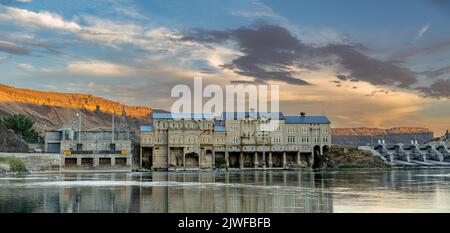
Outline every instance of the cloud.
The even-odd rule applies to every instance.
[[[422,26],[418,32],[415,38],[415,40],[417,40],[421,38],[429,29],[430,28],[430,24],[429,23],[427,24]]]
[[[304,26],[292,23],[289,19],[278,13],[269,6],[265,4],[259,0],[250,0],[253,6],[251,9],[245,10],[242,9],[231,12],[231,15],[243,17],[248,18],[255,20],[264,20],[266,19],[271,22],[274,22],[290,31],[293,35],[299,38],[301,37],[303,41],[308,43],[312,45],[318,46],[325,45],[331,43],[345,43],[349,40],[346,35],[329,28],[316,28],[318,27],[310,28]]]
[[[85,26],[73,21],[66,20],[58,14],[46,11],[37,12],[6,6],[0,6],[0,21],[8,22],[12,22],[21,26],[32,30],[51,29],[59,30],[62,32],[69,32],[74,34],[83,40],[117,48],[119,44],[129,44],[138,46],[147,50],[166,50],[170,51],[179,47],[175,43],[177,36],[176,31],[161,27],[148,29],[136,24],[120,21],[116,21],[90,16],[84,16],[80,18],[87,24]]]
[[[81,28],[76,22],[66,21],[59,15],[47,11],[37,12],[30,11],[23,9],[16,8],[7,6],[0,6],[0,20],[5,21],[13,22],[17,24],[20,24],[26,27],[43,27],[57,29],[62,29],[74,31]]]
[[[428,57],[431,55],[439,55],[441,54],[447,56],[447,55],[450,51],[450,39],[444,39],[439,41],[427,44],[428,45],[418,47],[414,46],[410,46],[405,48],[403,48],[398,51],[394,51],[387,59],[390,60],[399,61],[403,61],[403,62],[409,59],[411,60],[415,60],[421,57]]]
[[[19,67],[24,70],[29,71],[34,71],[35,69],[36,68],[32,65],[27,63],[21,63],[17,65],[19,66],[17,67]]]
[[[309,70],[319,71],[324,70],[340,73],[344,72],[349,73],[353,80],[365,81],[375,85],[382,85],[404,87],[409,87],[418,81],[409,69],[400,67],[392,63],[379,60],[365,55],[358,51],[358,46],[343,44],[334,44],[318,47],[304,43],[283,27],[259,22],[251,26],[230,30],[211,30],[195,29],[185,33],[184,40],[208,44],[214,46],[232,41],[243,55],[224,65],[223,68],[230,69],[237,74],[252,77],[261,81],[274,80],[299,85],[308,85],[309,83],[301,78],[302,71]]]
[[[450,74],[450,66],[446,66],[437,69],[424,71],[417,74],[419,74],[427,76],[427,78],[432,79],[434,79],[438,77],[442,76],[446,74]]]
[[[323,56],[333,54],[339,57],[338,62],[346,69],[350,72],[353,80],[365,81],[375,85],[397,86],[399,87],[406,88],[418,82],[414,75],[409,69],[400,67],[392,63],[379,60],[365,55],[359,52],[353,47],[349,45],[329,45],[318,49]]]
[[[18,46],[10,42],[6,41],[0,41],[0,52],[3,52],[8,53],[14,55],[22,55],[20,56],[28,55],[29,53],[29,51],[25,48]]]
[[[426,96],[428,97],[439,98],[450,98],[450,80],[437,80],[428,87],[422,87],[416,88],[419,90]]]
[[[129,79],[142,77],[145,78],[167,77],[188,78],[190,79],[199,75],[207,76],[212,74],[203,74],[199,71],[194,71],[178,67],[173,67],[163,63],[164,62],[153,59],[148,59],[150,60],[135,61],[130,65],[113,62],[99,60],[85,61],[84,60],[71,62],[67,66],[67,71],[73,74],[95,77],[102,77],[125,78]]]

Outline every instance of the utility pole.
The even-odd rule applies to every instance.
[[[81,113],[77,113],[78,121],[79,125],[78,126],[78,142],[80,145],[81,141]]]
[[[115,136],[115,111],[113,111],[112,120],[112,144],[114,144]]]
[[[266,145],[266,131],[262,131],[263,133],[263,159],[262,157],[263,161],[263,167],[265,170],[266,166],[266,157],[265,153]]]

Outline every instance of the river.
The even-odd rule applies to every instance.
[[[47,174],[15,175],[0,175],[0,212],[83,212],[125,212],[174,213],[205,212],[209,213],[260,212],[265,213],[274,212],[319,213],[340,212],[450,212],[450,169],[421,169],[419,170],[363,171],[308,172],[293,171],[255,171],[233,172],[169,172],[123,173]]]

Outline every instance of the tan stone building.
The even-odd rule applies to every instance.
[[[142,167],[156,170],[161,169],[209,169],[219,167],[225,167],[243,169],[247,168],[256,169],[262,168],[283,169],[302,165],[315,166],[314,161],[315,156],[328,152],[331,146],[330,122],[326,116],[307,116],[303,113],[296,116],[286,116],[282,113],[265,113],[247,112],[237,113],[224,113],[218,119],[206,114],[193,114],[177,115],[169,113],[154,113],[152,126],[141,126],[140,158]]]

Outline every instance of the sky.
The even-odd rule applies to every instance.
[[[163,0],[86,0],[72,1],[50,0],[0,0],[0,83],[22,88],[64,92],[88,93],[129,104],[168,110],[176,99],[170,97],[171,90],[177,83],[192,86],[194,77],[202,77],[204,85],[211,84],[225,85],[238,83],[280,85],[280,110],[290,115],[305,112],[309,115],[328,115],[334,127],[428,127],[441,136],[450,125],[450,0],[379,0],[375,1],[345,0],[317,0],[313,1],[287,0],[193,0],[185,1]]]

